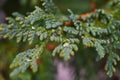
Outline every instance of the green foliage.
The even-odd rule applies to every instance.
[[[69,60],[70,58],[70,56],[74,56],[75,53],[73,52],[75,51],[79,50],[78,49],[77,45],[73,43],[73,44],[69,42],[71,41],[68,42],[64,42],[66,43],[61,44],[57,47],[54,49],[56,50],[54,50],[52,55],[55,56],[57,53],[60,57],[64,57],[64,60]],[[69,39],[73,42],[76,40],[73,40]],[[79,40],[78,39],[78,41],[79,41]]]
[[[10,64],[10,68],[17,68],[15,69],[14,70],[11,74],[11,76],[14,76],[21,72],[24,73],[29,66],[30,66],[33,72],[36,72],[38,70],[38,66],[36,62],[36,60],[40,57],[43,52],[44,48],[44,44],[41,44],[41,46],[34,49],[30,49],[21,53],[18,54],[11,65]]]
[[[10,39],[15,38],[17,39],[17,42],[23,41],[24,42],[28,41],[30,45],[31,44],[35,41],[34,40],[38,39],[37,45],[41,46],[30,50],[28,50],[18,54],[11,65],[12,68],[15,68],[13,72],[11,74],[12,76],[17,74],[20,72],[25,72],[25,71],[30,65],[34,73],[35,72],[37,71],[37,65],[35,61],[43,52],[43,50],[46,50],[45,47],[46,44],[52,41],[55,43],[59,44],[53,51],[52,55],[55,56],[59,56],[64,58],[64,60],[69,60],[79,49],[78,45],[82,44],[86,47],[90,47],[95,48],[98,54],[99,58],[98,60],[102,59],[105,55],[109,56],[105,67],[108,72],[108,75],[111,77],[116,68],[113,66],[117,64],[117,60],[120,60],[120,58],[117,51],[116,53],[116,51],[120,49],[120,19],[119,15],[117,16],[115,15],[120,14],[120,12],[118,6],[120,2],[119,0],[114,0],[118,2],[115,3],[113,0],[111,5],[112,7],[114,3],[115,5],[114,8],[117,8],[114,10],[111,8],[107,11],[106,11],[102,9],[99,9],[94,12],[96,13],[91,13],[90,12],[89,17],[80,16],[81,20],[77,20],[78,15],[76,15],[70,10],[68,10],[71,15],[66,18],[62,18],[63,16],[64,15],[55,16],[57,15],[55,12],[56,7],[53,7],[54,5],[51,0],[44,0],[44,9],[42,9],[38,7],[32,12],[25,16],[18,13],[15,13],[12,15],[16,17],[14,18],[7,18],[8,20],[8,24],[3,24],[3,28],[1,32],[5,39],[6,37]],[[72,21],[74,25],[68,26],[67,26],[63,23],[66,21]]]
[[[119,55],[118,55],[115,53],[113,53],[111,52],[108,57],[107,63],[106,64],[105,69],[108,70],[107,74],[111,77],[113,73],[111,73],[116,71],[116,70],[114,66],[115,65],[117,65],[117,61],[120,61],[120,59]]]

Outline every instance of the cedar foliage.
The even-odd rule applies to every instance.
[[[82,46],[87,48],[86,49],[90,47],[94,48],[97,52],[98,53],[97,60],[101,60],[103,58],[107,55],[107,61],[105,66],[105,70],[106,70],[108,75],[111,77],[116,70],[115,66],[116,66],[118,61],[120,61],[120,58],[118,54],[118,50],[120,49],[120,0],[111,0],[109,4],[108,3],[109,7],[108,9],[97,9],[94,13],[90,13],[86,16],[78,15],[74,14],[69,8],[68,11],[71,14],[67,17],[66,17],[62,14],[60,14],[58,9],[52,1],[53,0],[40,0],[43,1],[43,6],[44,8],[37,7],[36,6],[34,11],[27,14],[28,15],[23,15],[17,12],[13,13],[13,17],[9,17],[7,18],[8,22],[7,24],[1,24],[2,26],[0,33],[5,38],[12,39],[16,39],[17,42],[28,42],[30,45],[34,43],[35,40],[37,40],[37,45],[35,48],[27,50],[18,54],[15,58],[10,66],[13,70],[13,72],[11,72],[11,76],[14,76],[20,73],[22,73],[26,71],[28,67],[32,67],[31,68],[33,72],[37,72],[38,68],[38,66],[35,60],[43,56],[41,54],[45,54],[46,46],[49,42],[53,42],[58,45],[57,46],[52,52],[52,56],[56,56],[64,59],[65,60],[69,60],[73,56],[78,54],[76,54],[80,47],[81,43],[84,45]],[[64,24],[67,22],[72,22],[72,24],[68,25]],[[79,20],[77,19],[79,16]]]

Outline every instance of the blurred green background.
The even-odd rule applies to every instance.
[[[58,7],[60,8],[61,12],[63,12],[65,14],[69,13],[67,11],[67,9],[70,9],[77,14],[85,13],[86,12],[91,11],[91,7],[89,6],[91,6],[91,2],[96,2],[97,6],[97,7],[101,7],[105,5],[105,3],[109,0],[83,0],[85,1],[81,0],[53,0]],[[8,16],[9,15],[13,12],[16,11],[23,13],[25,12],[32,11],[33,10],[35,5],[40,6],[41,6],[41,1],[39,0],[7,0],[6,5],[5,3],[4,9]]]

